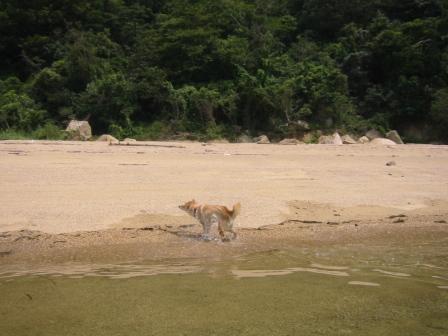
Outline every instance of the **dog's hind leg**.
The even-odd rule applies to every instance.
[[[221,222],[218,223],[218,228],[219,234],[221,238],[222,241],[226,240],[225,239],[225,234],[223,229],[222,226]]]

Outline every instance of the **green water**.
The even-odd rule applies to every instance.
[[[390,246],[363,248],[356,246],[315,249],[277,250],[226,260],[171,260],[115,265],[90,265],[68,264],[49,267],[25,266],[3,267],[0,271],[0,335],[252,335],[448,335],[448,246],[438,243],[403,248]]]

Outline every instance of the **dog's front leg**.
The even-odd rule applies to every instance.
[[[211,240],[210,233],[211,227],[211,223],[208,223],[207,221],[203,221],[205,222],[201,223],[203,227],[203,233],[202,238],[205,240]]]

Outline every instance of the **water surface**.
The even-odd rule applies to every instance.
[[[0,325],[1,335],[268,335],[448,335],[448,244],[428,242],[410,247],[388,246],[363,247],[354,245],[322,248],[304,248],[292,250],[274,250],[226,260],[168,260],[111,265],[103,264],[70,264],[47,266],[16,265],[2,268],[0,272]]]

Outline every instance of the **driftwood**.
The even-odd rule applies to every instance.
[[[111,146],[139,146],[156,147],[175,148],[186,148],[185,146],[175,145],[165,145],[155,144],[137,143],[121,143],[123,142],[113,143],[112,142],[108,144]]]

